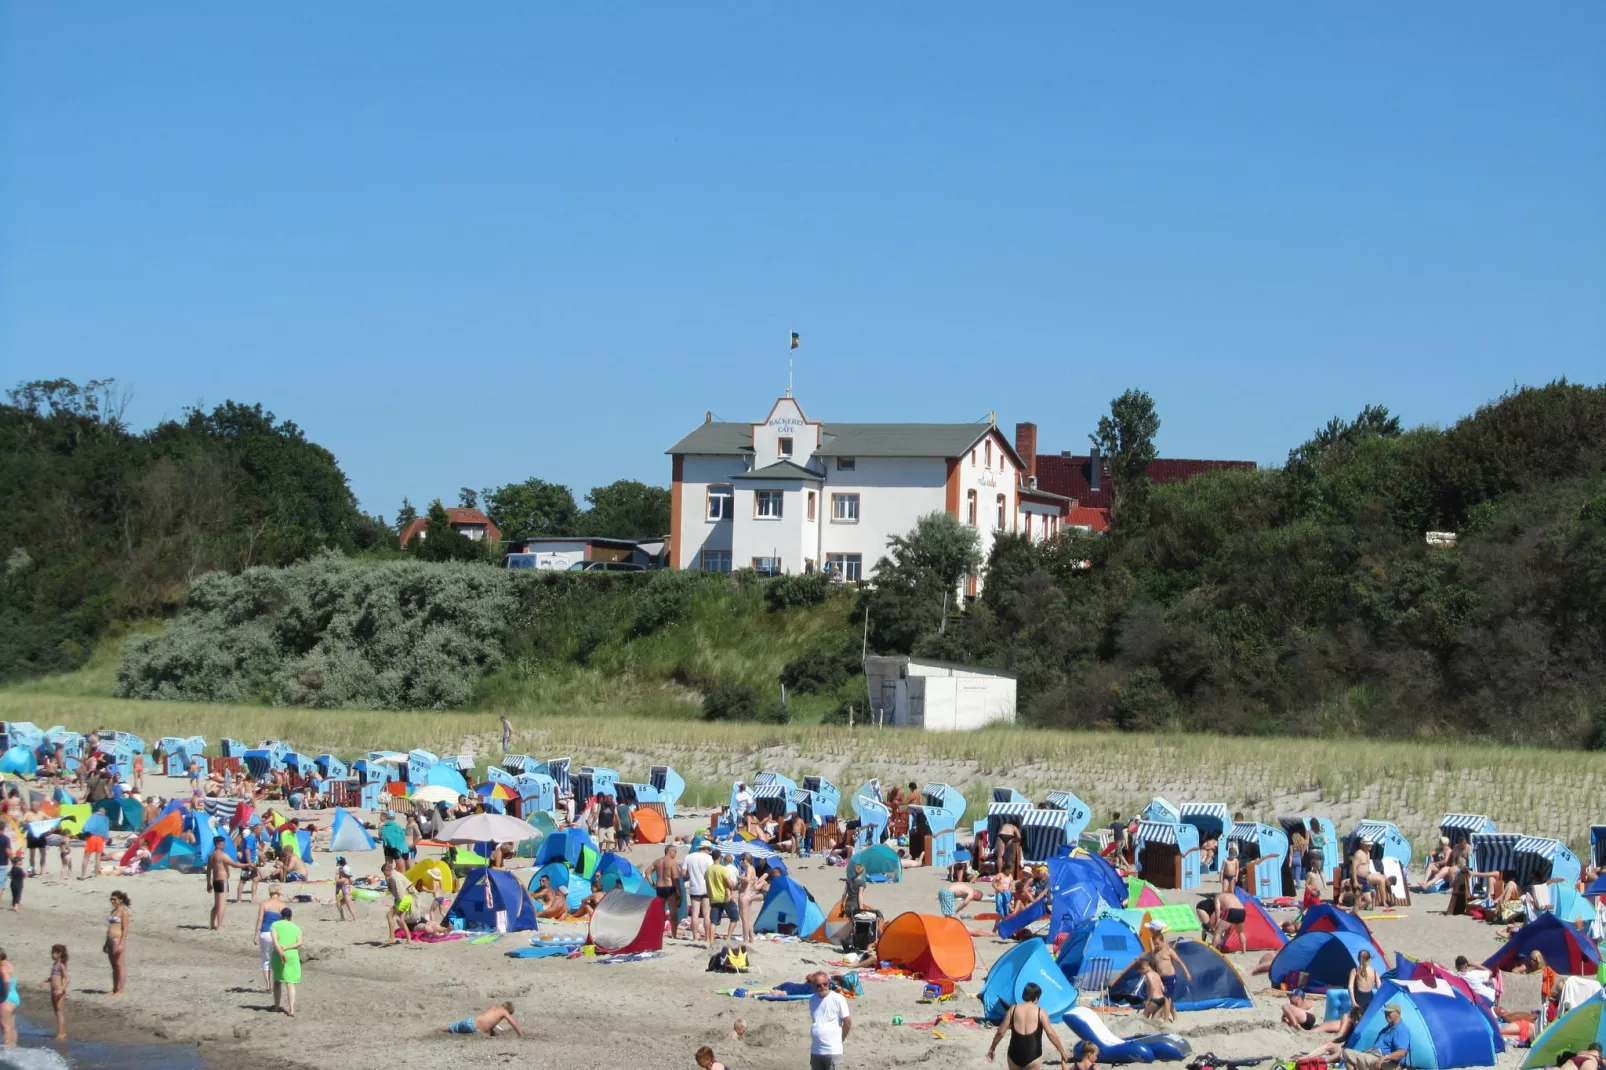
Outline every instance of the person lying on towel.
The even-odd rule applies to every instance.
[[[505,1024],[519,1036],[524,1036],[513,1014],[513,1006],[511,1001],[489,1007],[476,1016],[470,1016],[446,1026],[440,1027],[439,1032],[466,1035],[480,1033],[495,1035],[498,1029]]]

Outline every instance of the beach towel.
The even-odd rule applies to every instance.
[[[660,951],[644,951],[624,955],[598,956],[588,959],[589,962],[601,964],[613,964],[643,961],[663,957],[664,953]]]
[[[453,932],[439,935],[410,934],[412,942],[435,943],[465,939],[465,934],[461,932]],[[399,939],[404,938],[404,932],[398,928],[393,935]]]
[[[562,945],[554,944],[552,945],[523,947],[507,952],[506,957],[525,959],[539,959],[553,957],[566,957],[581,945]]]

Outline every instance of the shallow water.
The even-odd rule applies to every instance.
[[[53,1040],[54,1026],[19,1016],[18,1023],[20,1049],[0,1049],[0,1068],[7,1070],[132,1070],[157,1066],[174,1070],[203,1070],[205,1064],[193,1045],[171,1046],[138,1043],[118,1044],[75,1041],[57,1042]]]

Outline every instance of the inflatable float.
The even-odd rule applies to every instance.
[[[1124,1038],[1116,1035],[1096,1013],[1090,1009],[1077,1007],[1066,1011],[1063,1017],[1065,1023],[1080,1040],[1095,1043],[1098,1047],[1101,1060],[1113,1063],[1139,1063],[1180,1061],[1192,1053],[1188,1040],[1173,1034],[1159,1034]]]

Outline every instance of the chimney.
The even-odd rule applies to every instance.
[[[1037,427],[1032,422],[1018,422],[1015,431],[1015,449],[1025,466],[1023,475],[1028,482],[1035,480],[1036,472]]]
[[[712,417],[711,410],[705,410],[705,423],[711,423]]]
[[[1103,461],[1098,446],[1094,445],[1090,447],[1089,464],[1089,485],[1091,492],[1100,492]]]

